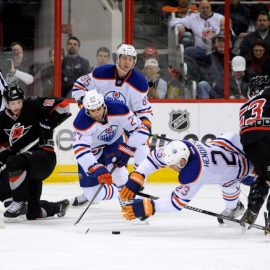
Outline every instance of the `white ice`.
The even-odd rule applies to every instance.
[[[156,270],[160,269],[165,270],[175,269],[182,270],[264,270],[270,268],[270,242],[266,241],[263,231],[256,229],[250,230],[243,234],[239,225],[220,227],[214,217],[188,210],[184,210],[178,213],[160,214],[151,218],[148,225],[144,224],[124,221],[121,215],[118,201],[107,201],[91,206],[81,222],[78,230],[73,225],[86,206],[71,208],[64,218],[56,218],[44,220],[28,221],[14,224],[6,224],[5,228],[0,230],[0,270],[7,270],[97,270],[118,270],[127,269]],[[221,212],[224,208],[220,190],[216,185],[208,185],[203,188],[192,201],[189,205],[215,212]],[[45,184],[42,198],[54,201],[66,198],[70,199],[76,195],[80,194],[80,188],[75,184]],[[143,191],[160,196],[172,191],[175,185],[151,184]],[[263,210],[256,223],[264,225]],[[247,199],[243,193],[240,200],[246,205]],[[79,233],[87,228],[91,229],[88,234]],[[111,231],[121,231],[121,235],[113,235]],[[4,211],[3,206],[0,207],[0,216]],[[248,195],[248,189],[244,187],[244,193]]]

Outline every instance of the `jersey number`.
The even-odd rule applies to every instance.
[[[240,129],[241,129],[246,126],[252,125],[255,122],[262,117],[263,111],[263,107],[266,101],[265,99],[261,98],[262,99],[255,100],[252,102],[247,106],[241,110],[240,111]],[[245,117],[245,115],[244,114],[251,109],[251,112],[249,117]]]
[[[230,153],[229,157],[224,154],[224,152],[220,151],[212,151],[211,154],[212,162],[215,164],[217,164],[216,156],[221,156],[224,160],[228,166],[235,166],[237,164],[236,161],[235,155],[232,153]]]

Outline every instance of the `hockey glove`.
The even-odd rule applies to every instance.
[[[126,144],[127,143],[123,143],[118,146],[118,150],[115,156],[116,156],[116,162],[119,168],[120,167],[125,166],[127,163],[130,157],[133,157],[135,153],[136,149],[135,147],[131,147]]]
[[[88,170],[91,175],[92,176],[97,178],[99,184],[103,184],[104,183],[109,185],[112,184],[112,177],[111,175],[105,166],[101,164],[94,164],[94,165],[89,167]]]
[[[138,192],[143,188],[145,177],[144,175],[137,172],[132,172],[129,176],[129,178],[127,182],[123,187],[120,192],[120,199],[123,201],[127,201],[133,199]]]
[[[42,121],[41,119],[39,123],[40,129],[40,133],[46,137],[48,137],[52,135],[54,127],[48,120],[49,119],[42,119]]]
[[[151,135],[152,125],[152,124],[150,120],[146,117],[143,117],[139,119],[141,120],[143,125],[149,130],[149,131]]]
[[[137,218],[141,218],[145,219],[150,216],[155,214],[155,204],[153,200],[146,198],[143,199],[136,199],[131,202],[126,204],[122,206],[122,212],[123,217],[127,220],[131,220]]]

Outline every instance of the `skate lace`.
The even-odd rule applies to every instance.
[[[23,203],[24,202],[17,202],[13,201],[9,207],[8,210],[9,212],[13,212],[14,213],[18,211],[22,207]]]

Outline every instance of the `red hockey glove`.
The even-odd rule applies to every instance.
[[[123,187],[120,192],[120,199],[123,201],[127,201],[133,199],[138,192],[142,189],[144,184],[145,176],[137,172],[132,172],[129,176],[129,178],[127,182]]]
[[[104,183],[109,185],[112,184],[112,177],[111,175],[105,166],[101,164],[94,164],[94,165],[89,167],[88,170],[90,174],[94,177],[96,177],[99,184],[103,184]]]
[[[146,198],[142,199],[136,199],[127,204],[122,206],[122,212],[123,217],[127,220],[131,220],[137,218],[142,218],[144,219],[152,215],[154,215],[155,211],[155,204],[153,200]]]

